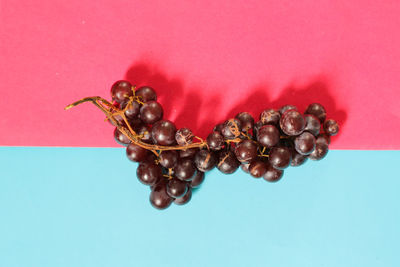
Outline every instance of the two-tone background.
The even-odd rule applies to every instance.
[[[1,0],[0,8],[0,266],[312,266],[399,266],[400,210],[399,188],[400,136],[400,4],[398,0],[378,1],[270,1],[155,1]],[[64,106],[82,97],[97,95],[108,97],[111,84],[118,79],[129,79],[133,84],[154,86],[164,109],[166,118],[176,122],[178,127],[189,126],[197,135],[205,137],[214,125],[242,111],[250,111],[255,117],[265,108],[295,103],[302,111],[310,102],[319,102],[326,106],[329,117],[339,120],[341,131],[331,144],[332,150],[324,160],[288,169],[280,182],[275,184],[252,178],[239,170],[233,175],[222,175],[216,169],[208,174],[202,187],[186,206],[157,211],[148,202],[149,189],[139,183],[135,174],[137,165],[126,160],[124,149],[113,140],[113,128],[104,121],[104,115],[89,104],[64,112]]]

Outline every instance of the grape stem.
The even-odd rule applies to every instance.
[[[92,97],[87,97],[77,101],[65,107],[65,111],[86,102],[90,102],[98,108],[106,115],[108,120],[123,134],[128,137],[131,142],[141,147],[151,151],[158,157],[160,151],[173,150],[184,150],[192,148],[199,148],[208,147],[207,142],[199,137],[195,136],[195,138],[200,142],[196,142],[182,146],[178,145],[174,146],[165,146],[149,144],[146,143],[141,140],[142,135],[138,135],[131,127],[124,113],[126,108],[128,108],[132,101],[138,101],[135,96],[131,98],[130,101],[123,110],[116,107],[108,101],[98,96]],[[125,122],[126,126],[119,122],[116,118],[116,116],[120,116],[123,120]]]
[[[192,148],[203,148],[210,149],[206,141],[197,136],[193,137],[199,142],[188,143],[184,145],[166,146],[149,144],[142,141],[144,134],[138,134],[134,131],[125,115],[125,112],[130,106],[133,101],[143,104],[142,100],[140,97],[133,95],[124,109],[117,108],[111,103],[105,99],[99,96],[87,97],[77,101],[65,107],[65,111],[86,102],[90,102],[102,111],[106,116],[106,120],[108,120],[123,134],[134,144],[151,151],[158,157],[161,151],[172,150],[186,150]],[[232,139],[224,139],[225,143],[229,146],[233,143],[238,143],[242,141],[242,139],[238,137],[241,135],[250,140],[252,140],[248,133],[244,133],[240,132],[236,123],[232,119],[230,129],[236,138]],[[264,154],[265,148],[261,152],[260,156],[267,157],[269,156]],[[117,116],[123,118],[123,123],[116,119]],[[286,139],[291,137],[285,136],[280,136],[281,139]]]

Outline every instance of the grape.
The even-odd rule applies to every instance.
[[[190,186],[193,188],[196,188],[200,186],[203,182],[205,178],[205,173],[201,171],[197,170],[196,173],[193,178],[190,182]]]
[[[270,124],[272,124],[278,126],[279,124],[280,117],[280,113],[273,109],[267,109],[263,111],[262,112],[260,115],[260,120],[263,125]]]
[[[238,160],[242,163],[249,163],[255,159],[257,158],[257,145],[251,140],[243,140],[236,146],[235,150],[235,154]]]
[[[240,135],[241,127],[241,123],[238,119],[234,118],[235,119],[232,119],[225,121],[223,126],[221,130],[222,135],[226,138],[229,139],[234,139]]]
[[[199,171],[205,172],[210,170],[214,168],[217,162],[217,157],[214,152],[206,150],[207,149],[200,149],[196,154],[194,160],[196,166]]]
[[[286,106],[282,106],[279,110],[280,115],[283,115],[286,111],[290,110],[294,110],[296,111],[298,110],[296,106],[290,105],[284,105]]]
[[[126,109],[124,113],[127,119],[133,119],[137,117],[139,115],[140,111],[140,105],[138,102],[134,101],[133,101],[128,105],[129,102],[126,102],[121,105],[121,109]]]
[[[304,130],[309,132],[315,136],[316,136],[319,134],[321,126],[319,119],[313,115],[309,114],[308,114],[304,116],[304,117],[306,125]]]
[[[111,88],[111,92],[112,100],[120,104],[128,101],[131,96],[133,96],[132,86],[129,82],[124,80],[121,80],[114,83]]]
[[[309,155],[314,150],[316,141],[314,135],[308,132],[303,132],[303,133],[295,138],[294,143],[296,151],[300,154],[305,155]]]
[[[126,150],[126,154],[129,160],[136,162],[142,162],[146,160],[149,153],[150,152],[146,149],[139,146],[135,144],[131,143],[132,144],[129,144]]]
[[[115,128],[114,133],[114,137],[116,141],[120,144],[124,146],[126,146],[131,143],[131,140],[126,136],[119,131],[118,128]]]
[[[274,166],[268,165],[267,169],[263,176],[263,178],[267,181],[271,182],[275,182],[281,179],[284,171],[282,170],[276,169],[272,167]]]
[[[320,134],[316,137],[319,138],[324,138],[327,144],[330,144],[331,140],[329,139],[331,139],[329,135],[324,133]]]
[[[334,120],[331,119],[326,121],[325,122],[323,126],[325,133],[329,135],[329,136],[333,136],[337,134],[339,131],[339,127],[338,123]]]
[[[257,141],[263,146],[270,148],[274,146],[279,143],[280,138],[280,134],[278,129],[273,125],[265,125],[258,130],[257,137]]]
[[[147,160],[145,161],[149,162],[153,162],[155,163],[157,162],[157,158],[155,154],[153,153],[148,153]]]
[[[322,136],[321,136],[316,139],[316,143],[314,151],[309,155],[309,158],[313,160],[320,160],[325,157],[328,152],[328,144],[326,138],[325,138]]]
[[[309,114],[313,115],[317,118],[319,119],[320,123],[322,123],[325,121],[326,117],[326,111],[324,107],[320,104],[316,103],[313,103],[308,106],[305,112],[305,114]]]
[[[224,124],[223,123],[219,123],[221,124],[217,124],[214,128],[213,131],[216,131],[222,133],[222,129],[224,126]]]
[[[245,132],[247,132],[251,129],[253,129],[254,125],[254,119],[250,113],[246,112],[241,112],[234,117],[239,120],[241,125],[241,130]]]
[[[224,144],[224,139],[223,135],[219,132],[218,131],[214,131],[208,135],[207,139],[207,143],[210,149],[216,151],[220,150],[223,148]]]
[[[140,117],[143,122],[149,124],[153,124],[162,119],[163,115],[163,109],[161,105],[158,102],[154,101],[150,101],[146,103],[140,108]]]
[[[303,117],[298,111],[294,110],[289,110],[282,114],[280,121],[280,126],[283,132],[288,135],[291,136],[300,135],[298,134],[302,133],[305,127],[305,121]]]
[[[240,166],[240,162],[236,159],[236,157],[232,151],[224,151],[220,153],[219,157],[219,161],[217,165],[217,168],[223,173],[227,174],[231,174],[235,172],[239,167]]]
[[[151,187],[150,202],[155,208],[162,209],[166,208],[173,202],[179,205],[183,205],[191,200],[193,188],[199,187],[205,178],[205,172],[210,170],[216,166],[222,173],[229,174],[234,172],[240,167],[245,172],[256,178],[263,178],[267,181],[274,182],[281,179],[285,169],[289,166],[301,166],[309,158],[313,160],[319,160],[325,157],[329,150],[330,137],[339,133],[339,124],[334,120],[326,120],[326,110],[321,104],[315,103],[309,105],[303,115],[299,112],[297,107],[292,105],[285,105],[278,110],[270,108],[264,109],[259,116],[257,123],[249,112],[238,113],[235,117],[216,125],[205,141],[194,135],[190,129],[186,128],[177,129],[173,122],[163,119],[163,108],[157,101],[157,95],[153,88],[144,85],[136,90],[128,81],[121,80],[114,83],[111,89],[112,104],[106,100],[99,97],[88,97],[66,106],[66,110],[81,103],[91,101],[107,115],[107,120],[117,127],[114,131],[114,137],[120,144],[127,146],[126,153],[129,160],[139,163],[136,173],[140,182]],[[101,103],[102,107],[97,104]]]
[[[187,182],[177,179],[172,179],[168,181],[167,186],[167,192],[170,197],[177,198],[184,196],[188,189],[188,187]]]
[[[159,160],[160,164],[161,165],[166,168],[171,168],[175,167],[178,161],[179,157],[179,155],[177,151],[175,150],[165,150],[167,151],[162,151],[159,156]]]
[[[136,118],[132,118],[128,120],[129,125],[133,128],[131,129],[136,129],[142,125],[143,123],[139,117],[134,117]]]
[[[200,150],[197,148],[188,148],[190,149],[183,150],[179,150],[179,157],[182,158],[194,158],[195,154]]]
[[[270,163],[274,168],[281,169],[288,167],[291,161],[291,153],[289,148],[281,146],[282,147],[276,147],[272,148],[269,154],[269,161]]]
[[[153,162],[149,161],[145,161],[140,163],[137,169],[137,176],[140,182],[141,181],[143,184],[147,185],[151,185],[155,184],[158,180],[162,178],[162,171],[161,167]]]
[[[292,148],[292,153],[291,155],[292,159],[290,165],[296,167],[294,166],[299,166],[305,163],[305,161],[309,158],[305,155],[302,155],[295,151],[297,150],[293,149]]]
[[[152,88],[148,86],[143,86],[139,88],[138,88],[135,93],[136,96],[140,97],[140,100],[145,103],[151,101],[155,101],[157,100],[157,96],[156,93],[153,88]]]
[[[152,126],[151,133],[153,140],[156,144],[163,145],[165,146],[174,144],[175,142],[176,127],[175,126],[171,121],[166,120],[162,120],[157,122]]]
[[[255,123],[254,128],[254,132],[253,132],[255,136],[258,136],[259,130],[265,125],[261,122],[263,121],[257,121],[259,122]]]
[[[165,182],[162,182],[153,187],[150,196],[150,202],[152,206],[158,209],[165,209],[169,207],[174,200],[174,199],[169,196],[167,192],[167,187]]]
[[[183,205],[187,203],[191,200],[192,195],[192,191],[189,187],[186,193],[183,197],[178,198],[174,200],[174,203],[178,205]]]
[[[191,144],[194,137],[194,136],[191,130],[187,128],[180,128],[176,133],[175,138],[178,144],[182,146],[189,144]]]
[[[192,179],[196,171],[196,169],[194,165],[192,160],[187,158],[183,158],[185,159],[180,159],[174,168],[174,172],[176,177],[179,179],[186,181],[188,181]]]
[[[141,141],[152,145],[153,141],[149,127],[143,124],[141,124],[135,128],[135,130],[137,134],[142,136],[141,139]]]
[[[248,168],[250,174],[255,178],[259,178],[263,176],[267,170],[268,166],[268,164],[259,159],[258,159],[251,162]]]
[[[245,173],[249,173],[249,167],[250,163],[243,163],[241,164],[241,168]]]

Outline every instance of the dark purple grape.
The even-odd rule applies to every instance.
[[[190,186],[193,188],[196,188],[200,186],[203,182],[205,178],[205,173],[201,171],[197,170],[196,173],[193,178],[190,182]]]
[[[241,164],[241,168],[245,173],[249,173],[249,167],[250,163],[243,163]]]
[[[235,118],[239,120],[241,124],[241,130],[245,132],[247,132],[252,129],[253,129],[254,125],[254,119],[252,115],[250,113],[246,112],[241,112],[236,115]]]
[[[140,104],[135,101],[132,101],[127,108],[125,107],[125,106],[121,108],[124,109],[126,108],[125,112],[124,113],[127,119],[133,119],[137,117],[139,115],[140,111]]]
[[[217,124],[214,128],[213,131],[216,131],[222,133],[222,129],[224,126],[224,124],[223,123],[219,123],[221,124]]]
[[[267,170],[268,166],[268,163],[266,163],[263,161],[259,159],[255,159],[257,160],[252,161],[249,166],[248,168],[250,175],[254,177],[255,178],[259,178],[263,176]]]
[[[177,198],[184,196],[188,189],[188,185],[187,182],[178,179],[172,178],[174,179],[169,180],[167,184],[167,192],[170,197]]]
[[[151,161],[146,161],[140,163],[137,169],[137,176],[140,182],[147,185],[154,185],[162,176],[162,171],[161,166],[158,165]]]
[[[218,160],[216,155],[213,151],[209,151],[205,149],[200,149],[196,154],[194,160],[196,166],[199,171],[205,172],[210,170],[214,168],[217,163],[217,159]]]
[[[308,157],[306,155],[302,155],[295,151],[297,150],[293,149],[292,150],[292,159],[290,165],[294,167],[299,166],[303,164],[307,161]]]
[[[317,138],[315,148],[313,152],[309,155],[309,158],[313,160],[320,160],[325,157],[329,150],[327,141],[325,137],[321,136]]]
[[[168,169],[169,168],[174,168],[177,163],[179,159],[179,155],[178,151],[174,150],[165,150],[160,153],[159,158],[160,165]]]
[[[280,139],[280,134],[278,129],[273,125],[265,125],[259,129],[257,135],[257,140],[261,145],[265,147],[270,148],[278,144]]]
[[[270,124],[272,124],[278,126],[279,124],[280,117],[280,113],[277,111],[273,109],[267,109],[263,111],[262,112],[260,115],[260,120],[263,125]]]
[[[186,193],[183,197],[178,198],[174,200],[174,203],[178,205],[183,205],[187,203],[191,200],[192,195],[192,191],[189,187]]]
[[[134,95],[133,94],[132,86],[129,82],[124,80],[121,80],[114,83],[111,88],[111,92],[112,100],[120,104],[126,102],[128,102],[130,97]]]
[[[119,131],[118,128],[115,128],[114,133],[114,137],[116,141],[120,144],[124,146],[126,146],[131,143],[131,140],[126,136]]]
[[[146,143],[151,144],[153,143],[153,141],[149,127],[143,124],[141,124],[135,128],[136,134],[142,136],[140,140]]]
[[[200,150],[197,148],[188,148],[190,149],[183,150],[179,150],[179,157],[182,158],[194,158],[195,154]]]
[[[178,144],[182,146],[189,144],[191,144],[193,140],[194,136],[191,130],[187,128],[180,128],[176,133],[175,138]]]
[[[143,124],[140,118],[139,117],[135,117],[133,118],[132,118],[128,120],[129,124],[132,128],[133,129],[137,129],[139,127]]]
[[[192,160],[188,158],[182,158],[184,159],[180,159],[174,168],[174,173],[177,178],[181,180],[188,181],[192,179],[196,171],[196,169],[194,165]]]
[[[330,119],[326,121],[325,122],[323,126],[325,133],[329,135],[329,136],[333,136],[337,134],[339,131],[339,126],[337,122],[334,120]]]
[[[162,119],[163,115],[163,109],[161,105],[158,102],[154,101],[150,101],[146,103],[140,108],[140,117],[143,122],[149,124],[153,124]]]
[[[148,153],[147,160],[145,161],[149,162],[153,162],[155,163],[157,162],[157,158],[155,154],[153,153]]]
[[[296,111],[298,110],[296,106],[290,105],[284,105],[286,106],[282,106],[279,110],[279,112],[282,116],[286,111],[290,110],[294,110]]]
[[[268,165],[267,169],[263,176],[264,179],[269,182],[275,182],[281,179],[284,171],[282,170],[276,169],[272,167],[274,166]]]
[[[235,119],[232,119],[225,121],[223,126],[221,130],[221,133],[225,138],[230,139],[234,139],[240,135],[241,129],[241,123],[238,119],[234,118]]]
[[[259,121],[255,123],[254,128],[254,132],[253,132],[255,136],[258,136],[258,133],[262,126],[263,128],[264,124],[263,125],[262,121]]]
[[[219,161],[217,165],[217,168],[223,173],[227,174],[231,174],[235,172],[239,167],[240,166],[240,162],[236,159],[236,157],[232,151],[224,151],[220,153],[219,157]]]
[[[255,159],[257,158],[257,145],[251,140],[242,140],[235,148],[235,154],[238,160],[242,163],[249,163]]]
[[[157,96],[156,93],[153,88],[152,88],[148,86],[143,86],[139,88],[138,88],[135,93],[136,96],[140,97],[140,100],[145,103],[151,101],[155,101],[157,100]]]
[[[146,160],[149,154],[149,150],[146,149],[139,146],[135,144],[131,143],[132,144],[129,144],[126,150],[126,154],[129,160],[136,162],[142,162]]]
[[[320,134],[316,137],[319,138],[324,138],[327,144],[329,145],[331,141],[331,139],[329,135],[324,133]]]
[[[305,155],[309,155],[314,150],[315,146],[316,139],[315,139],[314,135],[308,132],[304,132],[298,136],[294,139],[294,146],[296,151],[300,154]]]
[[[150,202],[154,208],[160,209],[165,209],[169,207],[174,200],[174,199],[169,196],[167,192],[167,184],[166,182],[162,182],[160,183],[159,183],[153,187],[150,196]]]
[[[313,115],[322,123],[325,121],[326,117],[326,111],[324,107],[320,104],[316,103],[313,103],[308,106],[305,112],[305,114],[309,114]]]
[[[315,136],[316,136],[319,134],[321,127],[321,125],[319,119],[313,115],[309,114],[308,114],[304,116],[304,117],[306,124],[305,128],[304,130],[309,132]]]
[[[167,146],[175,143],[175,139],[176,129],[175,125],[170,121],[166,120],[162,120],[155,123],[152,128],[151,133],[153,140],[156,144]]]
[[[213,131],[213,132],[209,134],[206,140],[207,140],[208,147],[212,150],[217,151],[222,149],[224,145],[224,137],[221,133],[217,131]]]
[[[300,135],[298,134],[302,133],[305,127],[305,122],[304,118],[301,113],[295,110],[289,110],[282,114],[280,121],[280,126],[283,132],[288,135],[291,136]]]
[[[291,153],[289,148],[280,146],[282,147],[276,147],[272,148],[269,154],[269,161],[270,163],[274,168],[281,169],[288,167],[291,161]]]

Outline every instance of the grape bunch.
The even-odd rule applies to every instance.
[[[180,205],[186,204],[191,200],[192,194],[204,181],[206,172],[216,168],[224,174],[232,174],[240,167],[245,172],[256,178],[262,178],[269,182],[275,182],[281,179],[286,168],[290,166],[299,166],[305,163],[307,159],[320,160],[326,156],[330,142],[330,137],[336,135],[339,130],[339,124],[334,120],[330,119],[326,120],[326,110],[321,104],[315,103],[310,104],[303,114],[294,105],[285,105],[278,110],[274,109],[265,109],[259,116],[258,121],[249,113],[243,112],[215,126],[205,140],[194,135],[190,129],[186,128],[177,129],[174,123],[163,118],[163,107],[157,100],[157,95],[154,89],[148,86],[137,88],[127,81],[121,80],[113,84],[111,90],[112,103],[100,97],[88,97],[69,105],[66,109],[88,101],[92,102],[105,113],[110,123],[115,126],[114,137],[119,144],[126,146],[126,154],[128,159],[139,164],[136,172],[138,180],[145,185],[150,187],[150,202],[156,209],[165,209],[173,203]]]

